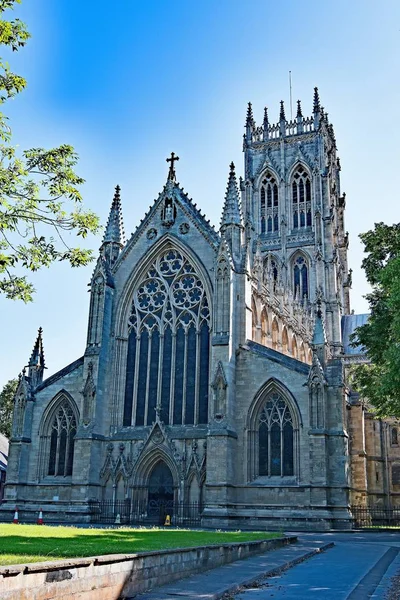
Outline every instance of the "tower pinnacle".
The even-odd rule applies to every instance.
[[[318,87],[315,87],[314,90],[313,113],[314,112],[315,114],[320,112],[321,107],[320,104],[320,100],[319,96]]]
[[[38,333],[28,365],[28,376],[30,380],[33,389],[43,381],[43,375],[45,367],[45,361],[43,345],[42,333],[42,329],[40,326]]]

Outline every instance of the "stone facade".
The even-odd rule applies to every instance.
[[[89,520],[90,501],[126,499],[144,505],[158,500],[200,503],[204,526],[342,528],[349,524],[349,500],[362,490],[364,499],[374,485],[375,461],[379,463],[383,478],[381,450],[368,448],[360,428],[372,421],[360,405],[349,400],[345,379],[347,348],[343,340],[343,323],[351,325],[349,294],[351,278],[347,263],[348,237],[344,227],[345,196],[340,189],[340,168],[334,133],[315,90],[312,117],[303,117],[300,102],[295,120],[287,122],[282,102],[279,123],[270,125],[266,110],[262,126],[256,126],[249,103],[243,146],[245,163],[244,176],[238,183],[233,163],[230,169],[220,228],[217,232],[177,183],[173,155],[166,185],[129,240],[125,243],[119,187],[116,191],[92,281],[87,343],[84,356],[51,377],[43,381],[44,358],[41,331],[17,391],[4,510],[17,504],[22,514],[42,508],[62,519]],[[370,462],[364,457],[369,451],[375,458]]]

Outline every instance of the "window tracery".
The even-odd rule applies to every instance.
[[[50,430],[50,443],[48,469],[47,474],[53,476],[72,476],[74,448],[74,440],[77,428],[77,421],[72,407],[68,399],[64,399],[57,409],[51,421]]]
[[[258,471],[260,476],[293,476],[294,472],[294,462],[293,419],[288,405],[282,396],[277,392],[272,392],[268,397],[259,415],[258,424],[258,429],[259,441],[258,448],[259,454],[258,459]]]
[[[176,249],[170,248],[155,259],[135,291],[129,321],[130,331],[128,349],[126,386],[124,412],[124,425],[150,425],[155,419],[157,409],[163,422],[173,424],[187,424],[206,423],[208,419],[209,341],[210,329],[210,309],[204,285],[191,262]]]
[[[278,186],[275,177],[271,174],[267,174],[267,176],[262,180],[260,192],[261,233],[268,233],[277,232],[279,229],[279,216],[278,211],[279,207],[278,192]]]
[[[311,183],[309,175],[303,166],[299,165],[294,174],[292,184],[292,203],[293,225],[293,229],[303,228],[312,226],[311,197]]]
[[[293,280],[294,292],[295,298],[303,302],[304,299],[309,297],[308,286],[308,265],[303,255],[297,255],[294,260],[293,267]]]

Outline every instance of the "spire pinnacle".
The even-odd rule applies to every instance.
[[[254,127],[255,124],[253,114],[252,106],[251,102],[248,102],[247,114],[246,119],[246,127]]]
[[[320,112],[320,100],[319,96],[318,87],[315,87],[314,90],[314,94],[313,111],[315,114]]]
[[[37,337],[31,355],[28,366],[31,367],[40,367],[45,368],[45,362],[43,346],[42,331],[43,333],[42,327],[39,327]]]
[[[284,105],[284,101],[282,99],[280,102],[280,121],[286,121]]]
[[[233,224],[237,225],[241,225],[241,214],[238,189],[234,163],[231,161],[229,175],[222,215],[221,224],[221,228],[225,226]]]
[[[264,109],[264,127],[268,127],[269,123],[268,114],[268,109],[266,106]]]
[[[299,118],[303,117],[302,113],[301,102],[300,100],[297,100],[297,115],[295,115]]]
[[[123,246],[125,242],[125,238],[122,215],[122,211],[120,193],[120,186],[116,185],[115,191],[103,239],[103,244],[113,242]]]

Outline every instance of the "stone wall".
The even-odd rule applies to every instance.
[[[0,596],[2,600],[45,600],[51,599],[74,600],[105,600],[133,595],[196,573],[286,545],[297,541],[297,537],[285,537],[272,540],[263,540],[244,543],[228,544],[126,555],[109,555],[60,561],[17,565],[6,567],[0,567]]]

